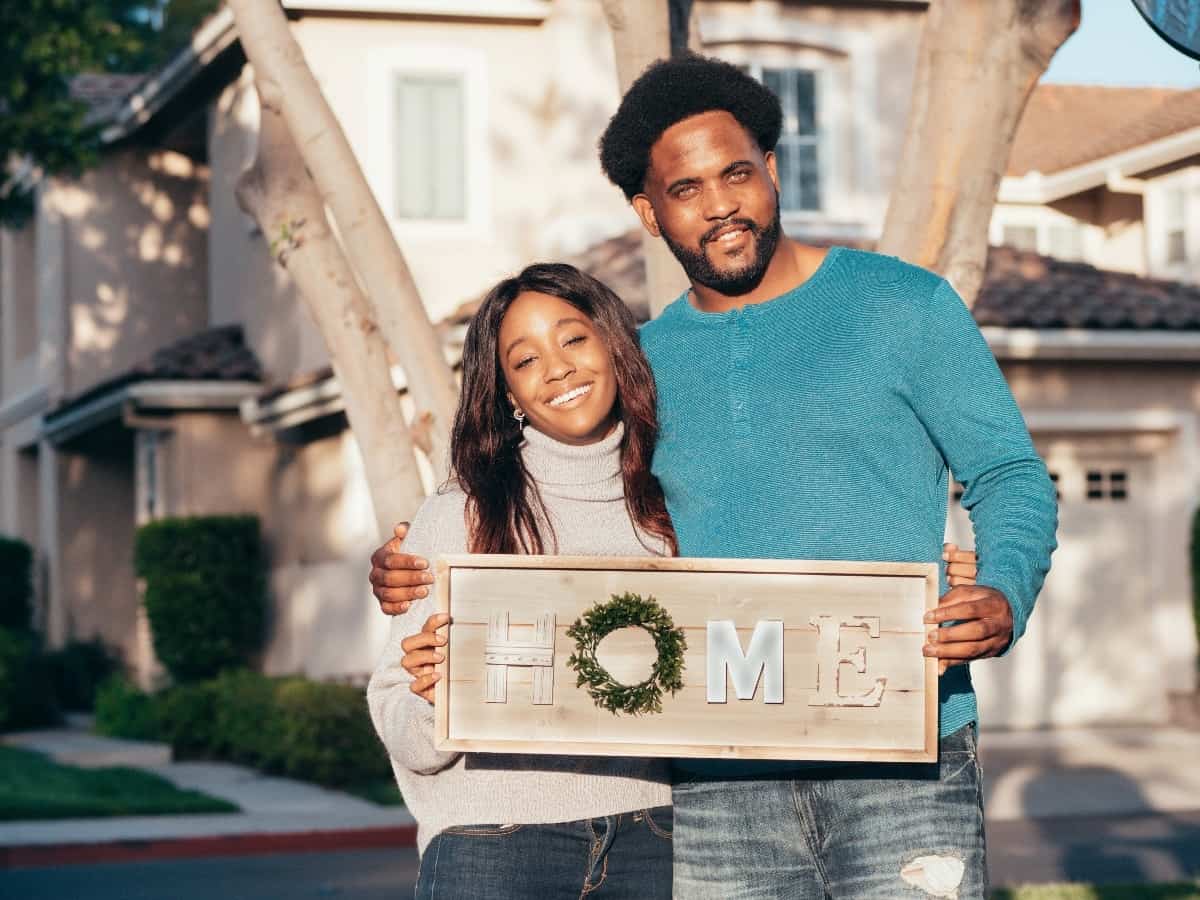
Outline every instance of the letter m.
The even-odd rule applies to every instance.
[[[737,699],[753,699],[759,679],[763,676],[763,703],[782,703],[784,698],[783,675],[783,636],[784,628],[782,620],[764,620],[756,623],[747,651],[743,653],[734,623],[728,619],[707,622],[707,670],[706,685],[707,703],[724,703],[727,699],[727,674],[732,681]]]

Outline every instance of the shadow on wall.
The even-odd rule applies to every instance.
[[[68,392],[74,395],[141,362],[165,344],[203,329],[207,324],[207,168],[177,153],[131,148],[107,156],[101,166],[60,188],[60,207],[66,223],[66,306],[70,335]]]

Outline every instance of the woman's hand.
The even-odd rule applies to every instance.
[[[410,690],[430,703],[434,703],[434,686],[441,677],[434,669],[436,664],[444,660],[444,655],[436,649],[445,644],[447,639],[443,633],[439,633],[450,621],[449,615],[440,613],[429,617],[424,624],[421,631],[406,638],[400,644],[405,653],[401,660],[401,665],[413,679],[410,685]]]
[[[976,585],[977,557],[972,550],[960,550],[955,544],[947,543],[943,547],[943,559],[947,564],[947,572],[948,582],[951,587]]]

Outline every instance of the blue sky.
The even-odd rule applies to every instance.
[[[1176,51],[1157,36],[1141,17],[1130,0],[1083,0],[1083,15],[1081,27],[1063,46],[1054,57],[1043,81],[1119,85],[1152,85],[1178,87],[1200,87],[1200,63]]]

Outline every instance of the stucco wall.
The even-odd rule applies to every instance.
[[[61,633],[51,639],[99,637],[130,661],[137,659],[137,613],[139,602],[132,561],[134,529],[134,466],[131,437],[127,433],[86,449],[60,450],[55,456],[57,491],[57,564],[52,576],[56,579],[56,591],[62,611]]]
[[[76,181],[58,183],[53,203],[65,226],[64,289],[68,333],[66,391],[74,396],[143,360],[161,346],[207,327],[207,170],[183,156],[167,151],[152,152],[134,148],[107,155],[101,164]]]

